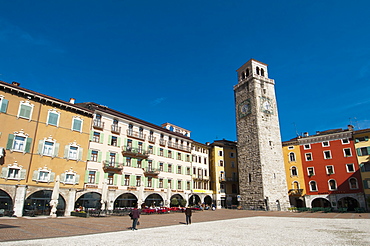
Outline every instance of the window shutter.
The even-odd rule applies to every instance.
[[[137,167],[137,162],[138,160],[134,158],[132,158],[131,161],[131,166],[133,167]]]
[[[60,176],[60,182],[64,183],[65,181],[65,173],[62,173]]]
[[[86,170],[85,172],[84,183],[88,183],[89,170]]]
[[[163,188],[166,189],[168,188],[168,179],[163,179]]]
[[[117,166],[118,166],[120,162],[119,163],[120,157],[120,155],[118,154],[116,154],[116,162]]]
[[[364,137],[366,142],[367,141],[369,140],[369,137],[367,136]]]
[[[58,114],[51,112],[49,112],[48,124],[53,125],[55,125],[56,127],[58,120]]]
[[[37,170],[36,169],[33,173],[32,180],[34,181],[38,180],[39,171]]]
[[[138,141],[134,140],[132,142],[132,146],[135,148],[139,147],[138,146]]]
[[[135,186],[136,184],[136,176],[134,175],[130,175],[130,183],[129,181],[130,186]]]
[[[118,178],[119,175],[118,174],[114,174],[113,181],[113,185],[117,185],[117,183],[119,176]]]
[[[148,177],[144,177],[144,187],[148,187]]]
[[[358,143],[359,141],[358,137],[357,139],[356,137],[355,142]]]
[[[21,169],[20,172],[20,179],[25,179],[26,177],[26,171],[28,170],[24,169]]]
[[[104,173],[104,179],[107,179],[108,177],[108,173]]]
[[[121,145],[121,137],[118,137],[117,144],[118,147],[122,146]]]
[[[78,150],[78,160],[81,161],[82,161],[83,149],[84,148],[79,147]]]
[[[88,153],[87,160],[90,161],[91,159],[91,154],[92,150],[90,149],[89,148]]]
[[[93,141],[94,131],[90,131],[90,133],[89,140],[92,141]]]
[[[27,138],[26,142],[25,151],[26,153],[30,153],[30,149],[32,142],[32,138]]]
[[[106,161],[109,162],[110,152],[107,152],[106,155]]]
[[[13,147],[14,135],[13,134],[9,134],[8,136],[8,140],[6,149],[11,150]]]
[[[69,149],[70,146],[68,145],[65,146],[64,154],[64,158],[67,159],[68,159]]]
[[[3,98],[1,105],[0,112],[2,113],[6,113],[8,104],[8,100],[4,99]]]
[[[104,133],[100,133],[100,143],[104,143]]]
[[[102,156],[102,152],[100,151],[98,151],[98,162],[101,162]]]
[[[80,176],[81,175],[76,174],[75,177],[75,184],[79,184]]]
[[[361,150],[362,149],[358,148],[356,149],[357,153],[358,156],[362,156],[361,151]]]
[[[2,170],[1,174],[1,178],[7,178],[8,172],[8,167],[3,167]]]
[[[365,189],[369,189],[368,182],[367,180],[363,180],[363,184]]]
[[[81,125],[82,121],[80,119],[74,118],[73,120],[73,124],[72,129],[76,131],[81,131],[81,127],[82,123]]]
[[[365,168],[363,162],[362,164],[361,162],[360,167],[361,172],[365,172]]]
[[[55,173],[53,171],[52,173],[51,171],[50,176],[49,182],[54,182],[55,177]]]
[[[112,135],[109,135],[108,138],[108,145],[111,145]]]
[[[37,154],[42,155],[43,155],[43,150],[44,140],[39,140],[38,149],[38,150]]]
[[[57,157],[58,156],[59,148],[60,144],[59,143],[55,143],[54,151],[53,156],[53,157]]]
[[[125,178],[125,174],[122,174],[121,177],[121,185],[122,185],[126,184],[124,182]]]
[[[370,155],[370,146],[368,146],[367,149],[367,154]]]
[[[168,172],[168,163],[164,163],[164,171],[167,172]]]
[[[95,174],[95,183],[98,184],[99,182],[100,174],[101,173],[97,171]]]

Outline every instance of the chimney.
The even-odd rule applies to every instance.
[[[348,125],[348,130],[352,131],[354,128],[354,126],[352,125]]]
[[[14,81],[13,80],[12,85],[19,86],[20,86],[20,83]]]
[[[305,132],[303,133],[304,137],[308,137],[309,135],[309,133],[307,132]]]
[[[75,98],[70,98],[70,99],[69,103],[74,104],[75,102]]]

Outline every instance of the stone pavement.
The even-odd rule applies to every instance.
[[[252,245],[289,245],[293,244],[304,245],[322,244],[327,245],[370,245],[370,213],[303,213],[232,210],[220,209],[215,211],[194,212],[193,217],[193,224],[188,226],[184,224],[186,216],[182,213],[175,213],[159,215],[142,215],[140,219],[141,224],[138,231],[129,230],[131,222],[129,216],[117,217],[113,216],[109,217],[89,218],[61,217],[56,219],[35,217],[31,218],[0,218],[0,245],[45,245],[49,244],[58,245],[117,245],[125,244],[132,245],[140,243],[144,245],[153,245],[157,244],[166,245],[227,245],[231,244]]]

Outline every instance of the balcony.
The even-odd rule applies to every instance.
[[[146,177],[151,176],[149,177],[154,177],[158,176],[159,172],[160,174],[160,169],[158,168],[154,168],[146,167],[148,168],[143,168],[144,172],[144,176]]]
[[[96,118],[93,122],[93,128],[101,130],[103,130],[104,126],[104,122],[100,121],[102,120],[96,120]]]
[[[145,140],[146,135],[141,132],[131,131],[133,130],[128,129],[127,132],[127,136],[130,137],[142,140]]]
[[[154,136],[150,135],[148,138],[148,141],[151,143],[155,143],[156,139]]]
[[[149,157],[149,153],[141,148],[136,148],[129,146],[123,146],[122,149],[122,155],[128,157],[132,157],[142,159],[147,159]]]
[[[162,139],[160,139],[159,143],[161,146],[165,146],[166,144],[166,140]]]
[[[111,132],[116,134],[120,134],[121,132],[121,127],[120,127],[116,124],[112,124],[111,127]]]
[[[103,162],[103,168],[105,172],[109,172],[110,171],[114,172],[118,172],[122,170],[123,168],[122,164],[121,164],[117,162],[107,161],[108,160],[104,161]]]
[[[169,141],[168,143],[168,147],[171,148],[184,151],[189,152],[191,152],[191,148],[182,144],[180,144]]]
[[[301,196],[303,192],[303,189],[291,189],[288,191],[288,195],[291,196]]]

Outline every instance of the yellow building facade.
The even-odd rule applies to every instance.
[[[304,174],[302,166],[300,146],[295,138],[294,140],[283,142],[282,144],[284,160],[285,169],[286,173],[287,189],[289,196],[290,203],[291,207],[305,207],[304,197],[306,193],[306,188],[304,178]]]
[[[59,180],[59,187],[58,211],[63,214],[73,210],[76,192],[84,187],[84,176],[86,168],[86,162],[92,116],[92,112],[84,108],[74,105],[74,100],[67,102],[32,91],[20,87],[19,83],[14,82],[11,84],[0,81],[0,163],[1,167],[0,186],[0,195],[10,198],[0,205],[0,209],[13,210],[16,216],[21,216],[30,212],[38,214],[50,214],[50,197],[57,179]]]

